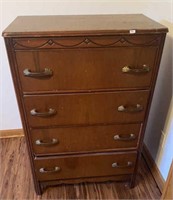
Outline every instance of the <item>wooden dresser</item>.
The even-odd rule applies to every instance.
[[[44,187],[64,183],[95,182],[117,180],[117,181],[128,180],[133,188],[138,166],[144,134],[161,58],[165,37],[168,29],[160,24],[140,14],[134,15],[56,16],[25,16],[16,18],[3,33],[7,50],[9,61],[27,144],[35,187],[37,194],[42,194]]]

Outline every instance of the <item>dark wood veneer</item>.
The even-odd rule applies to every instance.
[[[63,156],[48,158],[36,158],[34,162],[35,164],[35,169],[37,174],[38,180],[43,181],[62,179],[82,178],[89,177],[106,176],[117,175],[126,174],[124,175],[131,174],[132,174],[134,169],[136,158],[136,154],[135,152],[129,153],[125,152],[127,153],[119,153],[95,154],[68,156]],[[60,168],[58,172],[53,172],[41,173],[40,170],[44,165],[44,169],[50,171],[54,171],[56,166]],[[117,163],[117,167],[113,167],[111,166],[116,163]],[[128,166],[128,162],[131,162],[131,165]]]
[[[86,181],[130,180],[130,187],[134,186],[135,179],[137,172],[145,130],[161,58],[167,28],[142,15],[99,15],[97,16],[37,16],[19,17],[3,32],[16,93],[26,138],[36,192],[40,195],[46,186],[64,183],[74,183]],[[44,172],[54,169],[58,172]],[[58,164],[62,169],[55,168]],[[55,144],[48,144],[55,141]],[[127,73],[130,67],[131,71]],[[126,111],[121,113],[122,109]]]
[[[31,132],[32,144],[34,153],[36,156],[40,156],[60,154],[70,154],[79,153],[94,152],[116,151],[133,149],[137,150],[140,134],[141,124],[121,124],[115,125],[86,126],[63,127],[43,129],[32,129]],[[48,143],[50,145],[39,145],[35,142],[39,140],[44,143]],[[51,144],[51,139],[53,138],[57,140],[57,144]],[[134,137],[130,135],[133,133]],[[116,138],[119,136],[121,138]]]
[[[145,112],[147,105],[149,91],[134,91],[132,92],[115,92],[107,93],[77,94],[53,95],[25,96],[24,99],[26,115],[30,126],[33,127],[63,125],[69,125],[92,124],[105,124],[116,123],[141,122],[144,120]],[[130,107],[134,108],[138,105],[142,106],[142,110],[138,112],[119,112],[118,107],[122,105],[127,106],[127,110]],[[31,115],[31,110],[35,109],[39,113],[48,113],[50,108],[55,110],[56,112],[55,114],[49,117],[44,117]]]
[[[158,46],[144,47],[138,47],[134,46],[132,47],[113,48],[79,49],[72,49],[52,51],[22,51],[16,52],[16,56],[22,89],[25,93],[37,91],[43,92],[54,91],[52,92],[71,91],[73,90],[78,91],[106,89],[134,88],[149,87],[152,79],[155,66],[155,61],[157,58]],[[45,70],[45,68],[49,68],[52,72],[52,75],[44,78],[34,78],[24,76],[24,70],[28,69],[32,72],[41,72]],[[149,67],[149,71],[142,73],[122,73],[123,67],[128,66],[135,68],[142,68],[144,64]]]

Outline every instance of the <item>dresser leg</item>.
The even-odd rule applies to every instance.
[[[41,184],[38,182],[36,182],[34,181],[35,190],[36,194],[40,196],[41,195],[42,195],[44,189],[43,189]]]
[[[134,172],[129,183],[129,188],[131,189],[135,187],[135,184],[138,171],[139,162],[141,158],[141,153],[138,153],[137,158],[136,164],[135,167]]]
[[[133,175],[129,183],[129,188],[131,189],[135,187],[136,175]]]

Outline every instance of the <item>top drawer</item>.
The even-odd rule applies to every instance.
[[[18,70],[23,92],[43,92],[50,91],[57,92],[95,90],[117,89],[136,88],[145,88],[149,87],[151,81],[158,49],[156,45],[150,46],[144,45],[118,46],[107,46],[106,43],[100,48],[96,48],[91,45],[92,48],[68,48],[36,49],[32,48],[28,50],[25,49],[16,51],[16,55]],[[64,41],[68,43],[76,44],[72,41]],[[112,42],[108,40],[107,42]],[[37,41],[32,45],[34,45]]]

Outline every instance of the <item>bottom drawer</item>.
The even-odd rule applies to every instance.
[[[49,180],[66,179],[70,179],[77,178],[105,176],[127,174],[132,174],[134,170],[137,154],[136,152],[132,152],[128,153],[127,152],[125,153],[111,153],[93,154],[89,154],[70,156],[65,156],[46,158],[37,158],[34,160],[35,164],[35,168],[38,180],[43,181]]]

